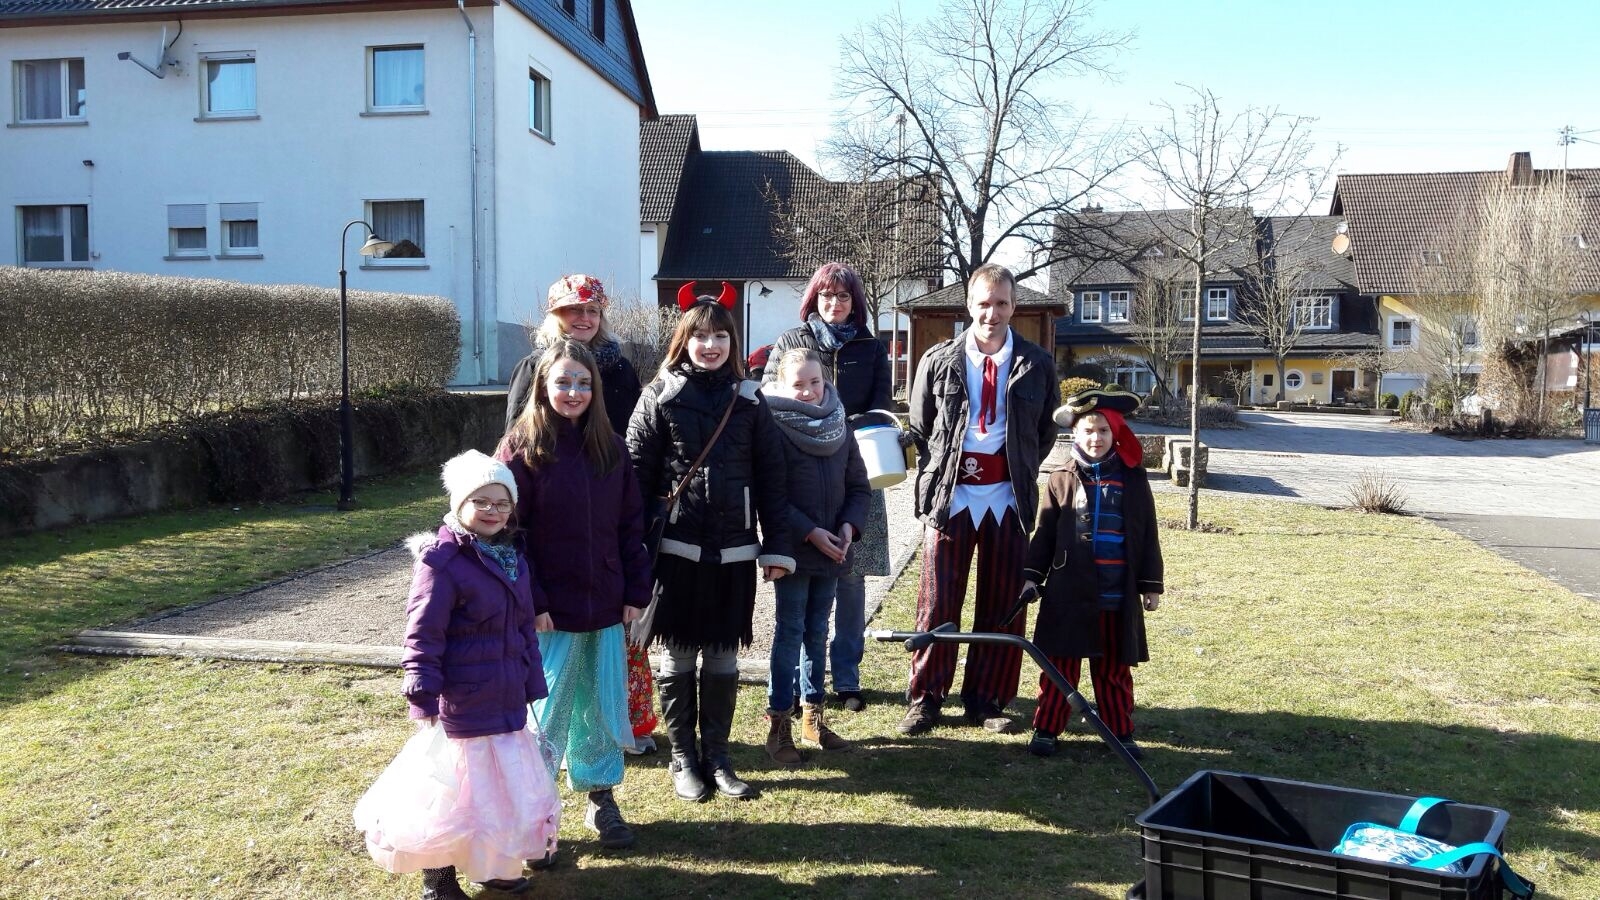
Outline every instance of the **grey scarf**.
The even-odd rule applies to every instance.
[[[825,384],[823,397],[820,404],[809,404],[773,393],[776,384],[770,383],[763,387],[762,392],[773,417],[786,437],[807,454],[822,457],[832,456],[843,445],[846,435],[845,411],[832,384]]]

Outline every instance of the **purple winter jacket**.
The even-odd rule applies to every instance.
[[[621,438],[616,438],[618,461],[613,470],[600,478],[590,474],[578,428],[562,422],[554,460],[537,471],[530,469],[521,455],[503,442],[496,455],[510,467],[518,487],[517,519],[522,531],[518,539],[534,570],[543,599],[536,597],[536,612],[550,614],[555,628],[567,632],[590,632],[621,623],[624,605],[644,609],[651,598],[652,573],[644,539],[643,504],[632,463]]]
[[[436,534],[418,533],[407,542],[416,560],[408,604],[408,622],[401,665],[405,674],[403,689],[413,720],[437,715],[449,738],[467,738],[520,731],[526,725],[527,703],[548,695],[534,627],[535,607],[543,598],[526,560],[519,556],[519,575],[514,584],[496,562],[479,552],[468,538],[442,525]]]

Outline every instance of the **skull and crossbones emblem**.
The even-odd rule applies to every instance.
[[[961,467],[962,477],[971,480],[976,480],[982,475],[983,469],[980,463],[975,458],[968,456],[962,462]]]

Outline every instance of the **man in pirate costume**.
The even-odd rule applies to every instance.
[[[1050,476],[1027,555],[1025,588],[1042,586],[1043,594],[1033,640],[1076,690],[1084,660],[1088,659],[1099,716],[1135,757],[1144,755],[1134,740],[1132,667],[1149,660],[1143,614],[1158,608],[1163,587],[1163,568],[1153,496],[1142,463],[1142,448],[1123,417],[1139,406],[1139,396],[1121,391],[1091,390],[1075,394],[1054,414],[1057,424],[1072,431],[1073,449],[1069,461]],[[1039,756],[1051,756],[1071,714],[1068,700],[1054,683],[1042,677],[1030,751]]]
[[[1014,310],[1015,278],[1001,265],[985,265],[975,271],[968,283],[967,309],[973,323],[958,335],[929,349],[919,362],[910,397],[910,428],[921,454],[915,490],[915,513],[925,524],[917,614],[917,629],[926,630],[947,622],[959,622],[975,553],[978,557],[974,631],[1020,631],[1020,623],[1000,622],[1021,591],[1023,559],[1038,497],[1039,464],[1058,433],[1052,416],[1057,390],[1052,354],[1017,334],[1009,325]],[[1008,647],[973,645],[968,651],[961,696],[967,721],[995,732],[1013,732],[1017,725],[1002,711],[1017,695],[1022,652]],[[956,645],[936,643],[913,654],[908,691],[909,708],[898,729],[904,734],[920,734],[934,727],[955,679]]]

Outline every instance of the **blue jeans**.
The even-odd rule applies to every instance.
[[[834,692],[858,692],[860,688],[859,666],[864,652],[865,604],[865,575],[845,575],[838,579],[834,619],[834,636],[829,650]]]
[[[787,710],[794,706],[797,664],[800,696],[808,703],[820,702],[823,695],[828,627],[837,582],[837,578],[795,575],[791,574],[775,582],[776,626],[770,655],[768,709]]]

